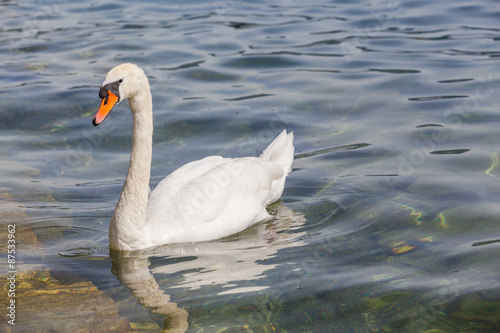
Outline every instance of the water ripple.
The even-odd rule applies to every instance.
[[[463,98],[467,98],[470,96],[466,95],[444,95],[442,96],[432,96],[420,97],[416,97],[408,98],[409,101],[430,101],[439,100],[452,99]]]
[[[59,253],[60,256],[65,257],[75,257],[88,256],[93,254],[96,252],[96,248],[83,247],[79,248],[74,248],[62,250]]]

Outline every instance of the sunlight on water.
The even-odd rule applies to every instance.
[[[499,163],[500,82],[496,70],[500,56],[499,5],[492,0],[443,2],[413,1],[313,1],[306,4],[285,0],[272,3],[239,0],[110,2],[42,0],[20,2],[7,0],[0,3],[0,107],[0,158],[0,184],[3,267],[1,292],[6,306],[0,331],[117,332],[498,332],[500,328],[500,290],[498,286],[500,172]],[[118,253],[108,249],[108,227],[125,177],[130,156],[132,117],[126,102],[114,109],[104,124],[96,128],[90,124],[100,102],[98,91],[107,71],[121,62],[135,62],[144,69],[150,79],[154,108],[154,136],[151,187],[184,163],[210,155],[256,156],[285,128],[295,133],[296,157],[281,200],[269,209],[274,219],[256,225],[239,234],[213,242],[169,245],[145,251]]]

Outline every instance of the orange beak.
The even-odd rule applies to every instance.
[[[108,115],[119,99],[117,96],[108,90],[107,92],[107,96],[103,99],[102,100],[100,107],[92,122],[95,126],[99,125]]]

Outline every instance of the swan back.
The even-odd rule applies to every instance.
[[[150,246],[163,244],[196,241],[206,241],[225,237],[242,231],[255,223],[271,218],[265,207],[278,200],[282,194],[286,177],[290,170],[293,159],[293,134],[283,131],[259,157],[227,158],[212,156],[186,164],[161,181],[149,196],[146,218],[146,225],[152,242]]]

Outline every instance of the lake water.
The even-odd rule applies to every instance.
[[[1,331],[26,332],[370,332],[500,332],[500,72],[500,4],[492,0],[423,1],[409,0],[383,1],[254,1],[232,0],[198,1],[127,1],[7,0],[0,2],[0,173],[2,257],[1,292],[4,306],[15,302],[15,322],[5,306],[0,321]],[[135,253],[109,253],[107,229],[127,171],[133,122],[126,102],[117,107],[99,128],[90,124],[99,104],[98,91],[107,71],[121,62],[135,62],[147,72],[153,95],[155,126],[151,186],[186,162],[210,155],[230,157],[256,155],[284,128],[295,133],[296,156],[281,201],[269,208],[276,218],[227,239],[206,243],[169,246]],[[15,271],[15,295],[9,293],[11,271]],[[15,258],[7,258],[8,245],[15,245]],[[9,234],[15,235],[15,244],[6,242]]]

